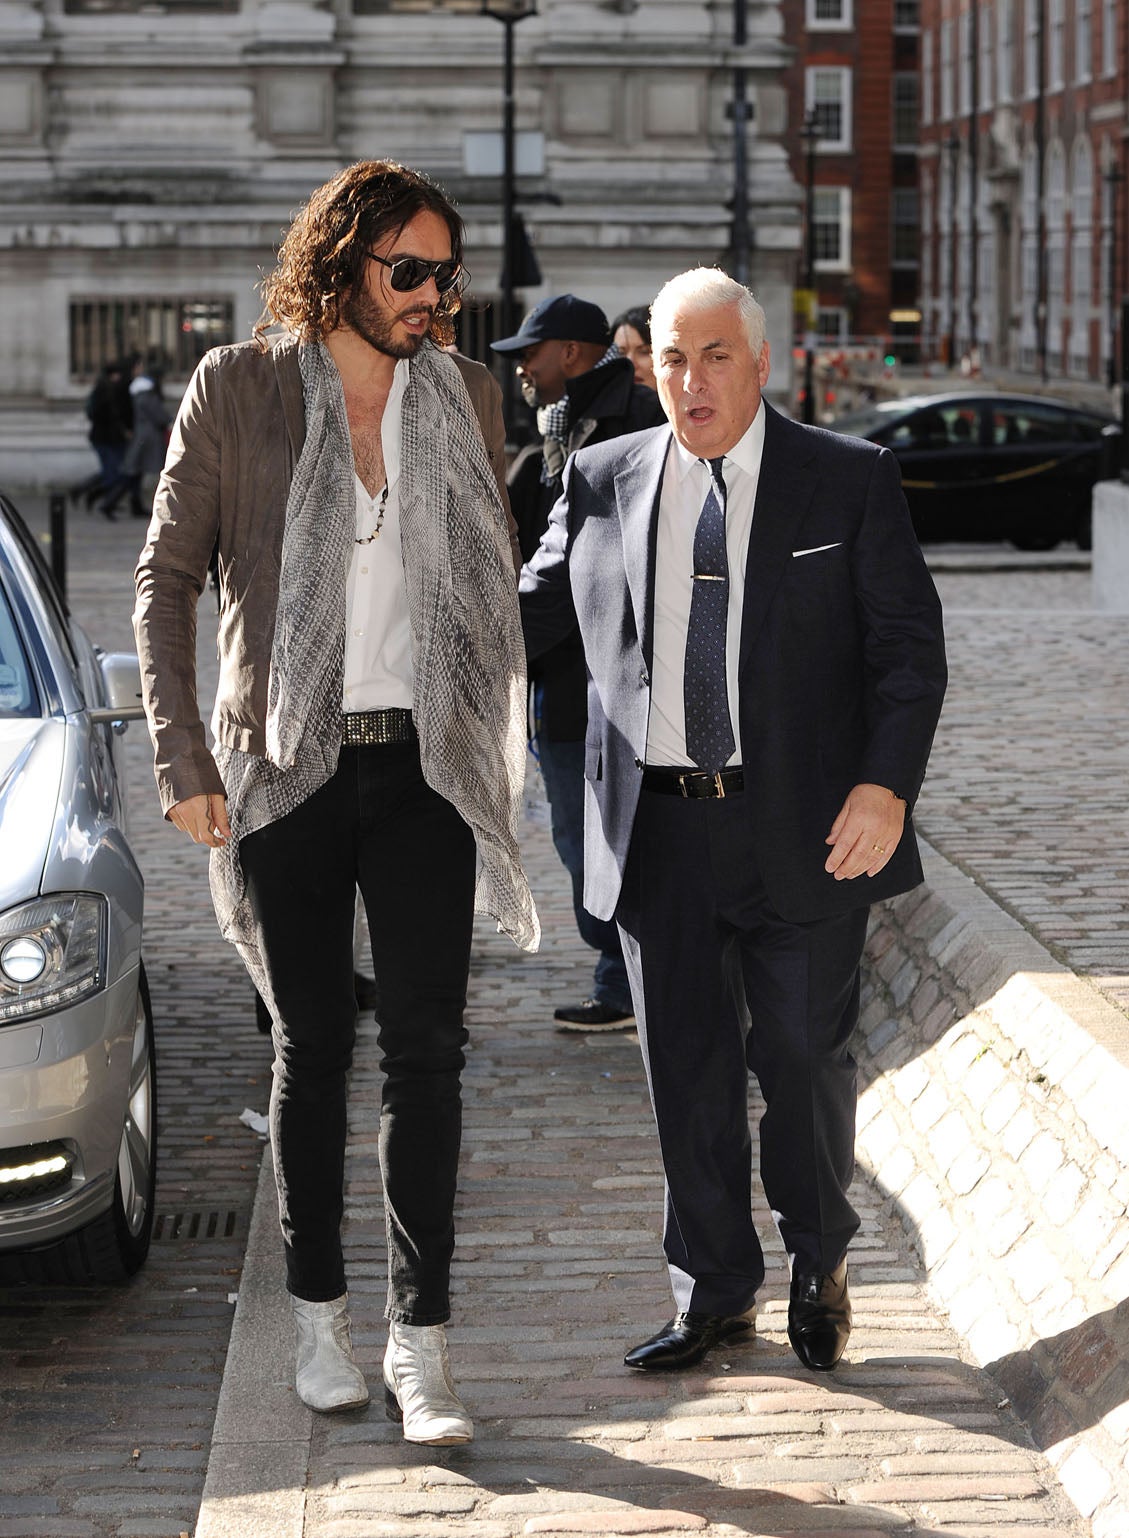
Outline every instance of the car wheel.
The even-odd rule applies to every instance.
[[[157,1092],[154,1027],[146,974],[141,966],[135,1008],[128,1097],[119,1148],[113,1198],[110,1208],[89,1224],[55,1244],[36,1250],[3,1257],[0,1280],[71,1286],[97,1285],[123,1282],[143,1265],[149,1251],[154,1217],[157,1157]]]

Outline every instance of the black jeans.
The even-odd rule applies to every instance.
[[[432,1325],[449,1319],[449,1271],[454,1242],[453,1212],[461,1131],[460,1075],[467,1034],[463,1026],[473,915],[475,851],[472,833],[453,807],[424,783],[416,743],[342,748],[335,776],[297,810],[240,841],[242,867],[270,988],[275,1050],[270,1118],[289,1291],[307,1301],[328,1301],[346,1290],[341,1234],[346,1126],[346,1082],[355,1040],[353,937],[355,891],[359,884],[368,917],[380,1003],[379,1038],[384,1073],[379,1142],[388,1236],[388,1317],[404,1324]]]

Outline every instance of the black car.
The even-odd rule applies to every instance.
[[[1115,473],[1120,427],[1113,417],[1039,397],[973,392],[909,397],[883,402],[830,423],[832,430],[887,446],[897,457],[915,530],[920,541],[1008,541],[1023,550],[1047,550],[1066,538],[1089,550],[1091,542],[1091,494],[1094,483]]]

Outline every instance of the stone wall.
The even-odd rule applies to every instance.
[[[957,869],[925,845],[927,884],[875,912],[868,944],[869,961],[856,1048],[860,1069],[859,1157],[874,1173],[922,1255],[936,1296],[980,1363],[993,1373],[1098,1538],[1124,1538],[1129,1531],[1129,1066],[1125,1015],[1092,986],[1069,971]]]

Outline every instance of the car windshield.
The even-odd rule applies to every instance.
[[[40,712],[37,690],[6,594],[0,585],[0,719],[38,716]]]

